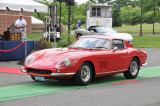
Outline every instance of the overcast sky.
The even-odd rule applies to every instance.
[[[76,0],[74,1],[80,3],[78,4],[85,3],[89,0]]]

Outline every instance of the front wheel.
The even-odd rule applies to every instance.
[[[91,80],[92,78],[92,69],[91,65],[87,62],[84,62],[80,67],[77,72],[75,78],[76,84],[83,86],[87,85]]]
[[[135,79],[137,76],[139,72],[139,61],[135,58],[133,58],[128,69],[124,74],[125,78],[128,79]]]

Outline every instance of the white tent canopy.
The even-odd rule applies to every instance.
[[[32,23],[33,24],[44,24],[43,21],[40,20],[32,16],[31,15]]]
[[[21,8],[24,10],[22,11],[33,12],[36,10],[37,12],[41,12],[46,13],[48,12],[48,7],[46,5],[36,2],[32,0],[0,0],[0,10],[6,10],[6,6],[7,7],[11,10],[16,11],[21,11]]]

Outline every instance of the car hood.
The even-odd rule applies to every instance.
[[[88,54],[89,52],[89,50],[75,49],[61,48],[57,48],[59,49],[46,49],[44,54],[44,52],[36,57],[35,61],[34,61],[26,67],[30,68],[34,68],[37,69],[35,68],[42,69],[40,68],[45,69],[53,69],[56,64],[62,60],[67,57],[70,57],[72,59],[71,57],[75,55],[78,56],[78,55],[83,53],[84,55],[85,53]],[[39,67],[40,66],[42,67]]]
[[[86,31],[86,29],[76,29],[76,31]]]
[[[125,39],[123,40],[129,41],[133,41],[133,38],[130,34],[126,33],[104,33],[104,35],[113,37],[118,38]]]

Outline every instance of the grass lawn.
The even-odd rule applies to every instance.
[[[137,30],[119,30],[118,33],[123,33],[136,34],[140,34],[140,29],[135,29]],[[142,34],[147,35],[152,35],[153,31],[152,27],[151,29],[144,29],[142,30]],[[160,35],[160,28],[156,28],[154,29],[155,31],[155,35]]]
[[[136,48],[160,48],[160,37],[146,36],[133,36],[134,40],[133,42],[133,46]]]
[[[30,33],[32,34],[27,34],[27,39],[38,40],[40,40],[41,39],[43,34],[41,33]]]
[[[130,26],[125,25],[122,25],[122,27],[114,27],[114,29],[129,29],[127,30],[118,30],[118,33],[123,33],[136,34],[140,34],[140,24],[136,25]],[[152,35],[153,31],[153,24],[144,24],[143,23],[142,28],[148,28],[146,29],[142,29],[142,34],[147,35]],[[160,35],[160,28],[155,28],[155,35]],[[160,27],[160,25],[158,22],[157,24],[156,22],[155,27]],[[139,28],[137,29],[132,29],[134,28]]]
[[[122,27],[112,27],[115,29],[125,29],[136,28],[140,28],[140,24],[135,25],[131,26],[125,25],[123,23]],[[153,27],[153,24],[143,24],[142,27],[145,28]],[[159,23],[155,23],[155,27],[160,27],[160,24]]]

